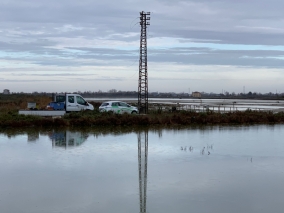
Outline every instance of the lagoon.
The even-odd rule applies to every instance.
[[[143,212],[167,213],[208,212],[212,213],[229,212],[258,212],[283,212],[284,185],[282,183],[284,176],[283,166],[284,162],[284,125],[257,125],[253,126],[222,126],[190,127],[170,129],[120,129],[107,130],[91,129],[85,130],[63,129],[7,131],[1,131],[0,137],[0,212],[8,213],[12,212],[35,213],[42,212],[46,213],[109,212]]]
[[[149,98],[148,101],[150,105],[160,105],[179,106],[179,109],[190,110],[204,111],[204,106],[213,111],[244,111],[248,109],[252,110],[263,111],[284,112],[284,100],[266,100],[244,99],[207,99],[197,98],[193,99],[165,98]],[[86,98],[87,101],[101,102],[113,100],[120,101],[124,101],[130,103],[137,103],[137,98]]]

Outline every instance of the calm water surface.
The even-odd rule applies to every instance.
[[[284,125],[267,126],[190,128],[177,130],[153,130],[102,132],[93,130],[87,131],[63,130],[8,132],[0,132],[0,213],[7,213],[114,213],[138,212],[159,213],[181,213],[196,212],[204,213],[239,212],[252,213],[283,212],[284,206],[284,172],[283,168],[284,162]]]

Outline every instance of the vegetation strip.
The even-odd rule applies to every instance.
[[[162,125],[170,126],[171,125],[198,125],[231,124],[267,124],[284,123],[284,112],[277,113],[253,111],[248,110],[243,112],[238,111],[236,112],[221,113],[215,112],[201,112],[177,111],[172,113],[168,112],[162,112],[152,111],[147,115],[114,114],[109,112],[101,113],[97,110],[93,111],[87,111],[67,114],[61,118],[47,118],[36,116],[19,115],[16,111],[10,111],[7,113],[0,113],[0,128],[36,126],[39,127],[49,127],[53,126],[56,127],[71,126],[75,127],[107,126],[139,126]]]
[[[277,113],[261,111],[253,111],[251,110],[222,113],[212,111],[198,112],[182,110],[171,111],[163,111],[160,109],[155,109],[149,110],[149,115],[114,114],[109,112],[100,113],[98,109],[101,103],[91,102],[95,107],[95,111],[86,111],[70,113],[65,115],[61,118],[46,118],[37,116],[25,115],[19,115],[17,110],[23,109],[27,106],[27,102],[32,101],[36,102],[40,109],[45,107],[50,101],[50,97],[45,96],[41,97],[19,96],[11,96],[10,98],[2,99],[0,101],[0,128],[25,127],[84,127],[125,126],[129,127],[136,126],[161,126],[194,125],[246,124],[269,124],[284,123],[284,113],[282,112]]]

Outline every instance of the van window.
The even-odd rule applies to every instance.
[[[65,102],[65,96],[63,95],[57,95],[56,98],[56,102]]]
[[[86,101],[80,96],[76,96],[76,100],[78,104],[82,105],[86,105]]]
[[[68,102],[70,103],[74,103],[74,96],[68,96]]]

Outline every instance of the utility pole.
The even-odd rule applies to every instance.
[[[140,34],[140,52],[139,69],[139,73],[138,94],[138,105],[139,113],[147,114],[148,112],[148,83],[147,62],[147,25],[151,25],[149,24],[151,23],[146,21],[150,20],[150,12],[146,12],[142,11],[140,14],[141,36]]]

